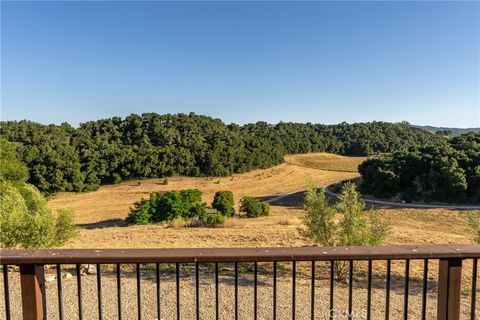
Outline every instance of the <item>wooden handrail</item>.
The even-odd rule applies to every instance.
[[[53,264],[98,263],[172,263],[177,262],[181,263],[206,262],[256,262],[291,261],[300,261],[361,260],[412,259],[437,259],[460,258],[473,258],[480,257],[480,245],[474,244],[446,244],[444,245],[416,245],[394,246],[346,247],[285,247],[263,248],[193,248],[171,249],[54,249],[32,250],[0,250],[0,264]]]
[[[44,264],[57,264],[57,273],[61,264],[76,264],[77,272],[77,281],[80,286],[80,264],[97,264],[97,271],[100,271],[100,264],[115,264],[132,263],[137,265],[137,282],[139,286],[139,265],[143,263],[157,263],[157,271],[159,263],[176,263],[178,276],[178,264],[183,263],[196,263],[197,287],[198,291],[198,263],[210,263],[235,262],[235,266],[240,262],[273,262],[276,267],[277,261],[292,262],[294,276],[295,274],[295,261],[331,261],[332,273],[334,261],[345,260],[368,260],[370,265],[372,260],[406,260],[405,315],[407,315],[408,303],[408,267],[410,259],[425,259],[425,269],[429,259],[439,259],[437,314],[437,320],[458,320],[460,315],[461,283],[462,263],[463,259],[473,259],[475,267],[480,256],[480,245],[465,245],[446,244],[441,245],[372,246],[368,247],[317,247],[275,248],[214,248],[168,249],[64,249],[30,250],[0,250],[0,263],[8,279],[7,265],[19,265],[22,293],[23,319],[43,319],[45,314],[45,289]],[[472,317],[474,317],[475,305],[474,301],[475,287],[472,281]],[[100,272],[96,279],[100,282]],[[79,290],[79,302],[81,302],[81,295]],[[6,301],[8,300],[8,288],[7,290]],[[476,266],[473,272],[476,276]]]

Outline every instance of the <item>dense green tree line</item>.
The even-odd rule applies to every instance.
[[[68,124],[54,125],[45,125],[27,121],[13,121],[1,122],[1,136],[14,143],[29,172],[29,181],[45,193],[54,193],[60,191],[83,191],[94,190],[103,184],[109,184],[131,179],[179,175],[200,176],[222,176],[271,166],[281,163],[285,154],[321,151],[360,156],[389,152],[404,151],[411,147],[442,145],[445,138],[412,127],[407,123],[387,123],[379,122],[330,125],[287,123],[272,125],[262,122],[240,126],[236,124],[224,124],[221,120],[194,114],[160,115],[152,113],[139,115],[132,114],[124,119],[117,117],[83,123],[76,129]]]
[[[466,202],[480,203],[480,133],[471,133],[452,138],[445,144],[432,147],[425,147],[412,149],[408,152],[399,152],[378,158],[369,159],[359,166],[359,170],[362,176],[362,182],[361,187],[363,192],[380,197],[397,197],[409,201],[413,200],[430,201],[455,202],[461,203]]]

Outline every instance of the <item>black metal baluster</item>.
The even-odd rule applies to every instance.
[[[422,298],[422,320],[426,320],[426,305],[427,301],[428,281],[428,259],[424,259],[424,268],[423,279]]]
[[[257,262],[254,262],[254,320],[257,320],[257,315],[258,317],[257,310],[257,306],[258,308],[257,301],[257,271],[258,265],[257,267]]]
[[[80,264],[76,264],[77,282],[77,291],[78,303],[79,315],[79,319],[82,320],[83,318],[83,311],[82,294],[81,277]]]
[[[349,263],[349,278],[348,297],[348,317],[350,318],[352,314],[353,298],[353,271],[354,273],[353,266],[353,260],[350,260]]]
[[[388,320],[389,320],[390,308],[390,296],[391,276],[391,260],[387,260],[386,282],[386,299],[385,306],[386,304],[385,313],[385,319]]]
[[[215,308],[216,320],[220,319],[219,318],[219,283],[218,266],[218,262],[216,262],[215,265]]]
[[[273,319],[276,319],[276,315],[277,295],[277,261],[273,262]]]
[[[10,320],[11,318],[10,299],[9,280],[8,273],[8,265],[3,265],[3,270],[4,290],[5,309],[6,313],[6,320]]]
[[[100,320],[103,318],[102,305],[102,294],[101,275],[101,271],[100,264],[98,264],[96,265],[97,273],[97,285],[98,303],[98,315]]]
[[[141,278],[140,265],[138,262],[136,265],[136,274],[137,294],[137,318],[140,320],[141,320],[142,314],[142,309],[141,304],[142,306],[141,299]]]
[[[199,267],[198,262],[195,262],[195,276],[196,294],[196,319],[199,320],[200,318],[200,303],[199,288],[200,284],[199,283]]]
[[[180,276],[179,263],[176,263],[176,288],[177,302],[176,308],[177,314],[177,320],[180,320],[181,316],[180,311]]]
[[[335,262],[333,259],[330,264],[330,308],[329,313],[330,319],[333,319],[334,303],[334,268]]]
[[[294,320],[296,316],[296,261],[292,261],[292,320]]]
[[[312,261],[311,268],[311,310],[311,319],[314,320],[315,314],[315,307],[314,309],[315,301],[315,272],[315,261]]]
[[[408,315],[409,289],[409,278],[410,264],[410,260],[408,259],[406,259],[405,264],[405,280],[404,299],[404,320],[406,320],[408,319]]]
[[[157,263],[155,264],[156,268],[156,284],[157,302],[157,319],[161,319],[161,297],[160,278],[160,267],[159,263]]]
[[[471,300],[471,320],[475,320],[476,312],[475,310],[476,306],[476,291],[477,277],[478,259],[474,258],[476,259],[473,259],[472,274],[472,281]]]
[[[118,264],[116,266],[116,271],[117,289],[117,305],[118,319],[121,320],[122,318],[122,312],[121,293],[121,266],[122,265]]]
[[[60,264],[56,264],[57,284],[58,303],[59,313],[59,319],[62,320],[63,320],[63,295],[61,273],[61,266]]]
[[[370,320],[371,318],[371,306],[372,286],[372,260],[368,260],[368,264],[367,283],[367,320]]]
[[[234,269],[234,282],[235,280],[234,288],[235,292],[234,293],[234,305],[235,311],[234,309],[235,315],[235,320],[238,320],[238,262],[235,262]]]

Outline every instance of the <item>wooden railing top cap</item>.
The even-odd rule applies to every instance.
[[[446,244],[444,245],[413,245],[391,246],[347,247],[284,247],[262,248],[189,248],[167,249],[54,249],[32,250],[0,250],[0,264],[48,264],[103,263],[151,263],[155,262],[164,263],[215,262],[269,262],[273,261],[350,260],[368,260],[431,259],[466,258],[480,258],[480,245],[472,244]]]

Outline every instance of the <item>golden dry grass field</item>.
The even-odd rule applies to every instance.
[[[288,155],[285,163],[265,170],[257,170],[228,177],[199,178],[185,177],[171,177],[168,185],[160,185],[160,179],[127,182],[116,185],[104,186],[94,192],[78,194],[60,193],[48,201],[53,208],[71,208],[75,214],[75,221],[81,226],[79,236],[68,244],[67,247],[81,248],[104,247],[217,247],[301,246],[312,244],[300,236],[298,230],[301,226],[302,211],[300,205],[301,194],[294,195],[271,204],[271,216],[253,219],[232,218],[227,221],[225,226],[220,228],[186,228],[162,225],[137,226],[123,227],[123,221],[133,203],[153,192],[165,190],[174,190],[190,188],[197,188],[204,192],[204,201],[210,203],[215,192],[221,190],[234,191],[236,203],[244,195],[267,197],[301,190],[310,179],[320,186],[336,181],[359,176],[355,169],[364,158],[346,157],[323,153],[314,153],[303,155]],[[462,217],[462,213],[456,210],[379,208],[380,214],[391,221],[391,233],[386,242],[387,244],[432,243],[467,243],[471,242],[468,226]]]
[[[311,180],[320,185],[358,176],[356,168],[364,158],[352,158],[323,153],[314,153],[316,154],[288,156],[285,163],[268,169],[256,170],[242,174],[237,174],[227,177],[209,177],[205,178],[179,177],[170,177],[168,185],[161,185],[162,179],[154,179],[124,182],[120,184],[105,186],[94,192],[86,193],[65,193],[54,196],[49,202],[53,208],[71,208],[75,213],[75,221],[80,224],[94,223],[111,219],[124,219],[131,205],[143,197],[147,197],[151,192],[197,188],[201,190],[207,203],[211,202],[216,191],[227,190],[234,192],[236,203],[245,195],[262,197],[273,196],[303,189],[307,182]],[[323,164],[328,167],[345,168],[347,172],[323,170],[320,169]],[[306,162],[302,159],[307,159],[313,167],[297,165]]]

